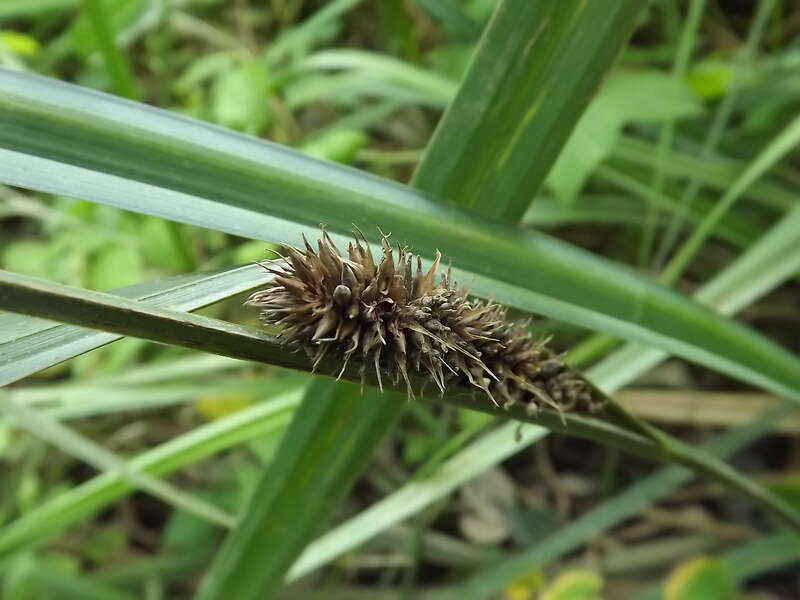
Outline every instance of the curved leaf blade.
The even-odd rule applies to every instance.
[[[119,339],[122,336],[12,314],[0,315],[0,387],[69,359]],[[125,298],[141,300],[156,306],[189,311],[203,307],[235,294],[245,292],[263,284],[265,277],[262,267],[246,266],[211,274],[206,273],[190,276],[179,276],[156,282],[135,285],[110,292]]]
[[[38,77],[0,70],[0,181],[44,191],[67,194],[248,237],[297,244],[301,233],[323,222],[340,235],[355,223],[376,240],[375,225],[385,227],[425,256],[432,257],[437,246],[451,260],[461,281],[471,282],[473,292],[531,312],[536,312],[654,346],[789,397],[800,398],[800,365],[797,358],[765,338],[627,270],[548,236],[522,231],[465,212],[450,204],[433,202],[413,189],[337,165],[321,162],[283,148],[131,102]]]

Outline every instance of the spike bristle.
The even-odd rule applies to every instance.
[[[251,295],[247,303],[260,308],[263,323],[284,326],[280,339],[293,346],[306,348],[313,360],[315,369],[324,356],[339,356],[342,361],[340,377],[351,358],[361,363],[362,383],[365,366],[373,366],[380,386],[385,373],[397,384],[403,381],[413,397],[409,373],[431,379],[442,394],[451,382],[470,385],[484,392],[496,405],[506,407],[522,402],[533,413],[541,408],[553,408],[559,411],[594,411],[600,406],[588,383],[547,346],[547,340],[534,340],[523,323],[506,320],[506,307],[490,302],[466,299],[466,290],[456,287],[447,268],[436,285],[436,273],[441,257],[438,251],[430,268],[424,273],[418,256],[412,270],[412,256],[405,247],[392,248],[386,235],[382,233],[380,261],[376,264],[366,239],[358,230],[343,257],[325,230],[315,249],[303,237],[305,249],[289,248],[282,267],[264,266],[274,276],[266,288]]]

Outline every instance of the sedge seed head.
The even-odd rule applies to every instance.
[[[247,303],[260,309],[262,323],[282,326],[281,339],[290,346],[308,351],[315,369],[324,356],[339,358],[342,373],[351,360],[359,364],[362,381],[368,369],[374,369],[380,387],[384,375],[398,385],[402,379],[412,397],[411,374],[430,380],[443,393],[451,383],[466,385],[482,390],[496,405],[506,407],[522,402],[531,412],[545,407],[561,411],[594,411],[599,405],[588,383],[547,346],[547,340],[534,340],[523,323],[507,319],[507,309],[500,304],[467,298],[467,292],[452,282],[449,268],[436,280],[441,256],[439,252],[429,269],[423,270],[420,258],[399,245],[392,249],[387,236],[382,234],[380,258],[376,261],[364,236],[358,231],[344,253],[340,252],[326,231],[313,247],[304,237],[304,248],[288,247],[286,259],[280,266],[264,266],[274,276],[267,287],[251,295]]]

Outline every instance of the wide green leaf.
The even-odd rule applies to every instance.
[[[141,105],[38,77],[0,70],[0,180],[11,184],[75,196],[258,239],[298,244],[302,230],[310,232],[323,221],[336,233],[346,232],[354,222],[375,240],[377,225],[394,232],[394,236],[430,258],[438,246],[475,294],[494,297],[500,302],[655,346],[784,395],[800,397],[800,366],[794,356],[752,331],[609,262],[544,235],[522,231],[468,214],[451,205],[436,203],[412,189],[338,165],[320,162],[280,147]]]

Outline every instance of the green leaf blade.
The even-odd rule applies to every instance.
[[[500,3],[485,33],[469,71],[456,97],[443,118],[415,178],[415,184],[422,189],[447,195],[480,214],[496,216],[515,222],[521,218],[550,169],[596,88],[631,33],[644,5],[636,0],[628,0],[610,4],[574,0],[547,0],[535,2],[511,0]]]
[[[402,411],[404,401],[396,394],[371,391],[362,396],[355,385],[336,384],[323,380],[315,380],[310,387],[274,459],[253,496],[239,526],[226,540],[204,581],[198,598],[202,600],[230,597],[255,600],[281,585],[285,572],[310,538],[322,527],[322,521],[339,503],[369,461],[376,443],[387,433]]]
[[[10,314],[0,316],[0,385],[5,385],[69,359],[119,339],[119,335],[88,330],[78,327],[59,324],[55,322]],[[200,274],[192,276],[180,276],[157,282],[135,285],[112,292],[125,298],[143,300],[157,306],[190,311],[213,303],[237,293],[248,291],[262,284],[264,277],[263,268],[255,266],[248,266],[212,274]]]

